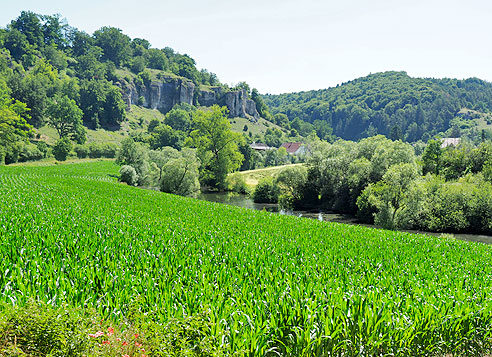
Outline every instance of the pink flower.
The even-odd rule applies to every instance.
[[[135,341],[135,346],[140,347],[143,345]]]
[[[121,338],[116,338],[116,341],[121,341]]]
[[[110,342],[108,341],[102,341],[102,344],[110,344]]]
[[[100,331],[99,331],[94,334],[89,334],[89,337],[95,338],[99,337],[104,336],[104,332]]]
[[[122,357],[131,357],[129,355],[125,354],[126,355],[122,355]]]
[[[110,336],[114,334],[114,328],[110,327],[108,327],[108,336]]]

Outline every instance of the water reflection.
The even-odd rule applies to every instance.
[[[234,193],[214,192],[208,192],[204,193],[201,193],[197,198],[202,200],[232,205],[240,207],[258,210],[264,210],[281,214],[314,219],[321,221],[326,221],[350,224],[365,225],[363,226],[374,227],[373,225],[365,224],[358,221],[355,217],[343,214],[315,211],[286,211],[278,208],[277,204],[254,203],[252,199],[248,196]],[[469,234],[453,234],[454,237],[461,240],[471,241],[489,244],[492,244],[492,236]],[[423,233],[438,236],[442,233],[410,231],[409,232],[415,233]]]

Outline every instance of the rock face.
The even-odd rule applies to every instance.
[[[117,83],[121,90],[123,99],[126,103],[129,111],[131,105],[139,105],[147,108],[156,109],[164,113],[168,112],[174,105],[183,103],[208,107],[216,104],[228,108],[230,117],[241,117],[246,118],[255,123],[260,117],[254,101],[248,98],[245,90],[237,90],[233,91],[225,89],[222,87],[210,87],[204,90],[199,90],[196,103],[194,103],[194,97],[195,85],[190,81],[183,78],[164,77],[160,80],[151,82],[144,85],[136,85],[134,82],[123,79]]]
[[[123,99],[126,103],[129,110],[130,105],[140,105],[147,108],[156,109],[164,113],[168,112],[174,105],[182,103],[193,104],[193,95],[195,86],[192,82],[181,79],[169,78],[165,78],[161,81],[154,81],[142,86],[137,86],[134,82],[120,81],[119,85],[122,91]]]
[[[228,107],[230,117],[240,117],[247,118],[254,122],[258,121],[259,115],[256,108],[256,103],[252,100],[248,98],[246,93],[244,90],[228,91],[221,87],[211,87],[207,90],[201,90],[198,97],[198,104],[202,106],[210,106],[216,104]]]

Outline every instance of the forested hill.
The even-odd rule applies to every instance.
[[[428,139],[437,134],[454,136],[469,135],[480,135],[482,131],[491,121],[489,113],[492,112],[492,83],[475,78],[463,80],[449,79],[412,78],[404,72],[386,72],[373,74],[327,89],[277,95],[263,95],[264,102],[270,107],[272,114],[285,113],[292,122],[298,118],[303,121],[316,124],[316,121],[326,121],[333,127],[333,134],[344,139],[355,140],[381,133],[393,139],[403,139],[410,142]]]
[[[4,28],[0,27],[0,109],[15,101],[25,104],[24,111],[9,109],[36,128],[42,127],[50,116],[49,104],[54,101],[58,103],[64,102],[81,110],[84,125],[92,128],[103,127],[116,128],[125,120],[125,107],[135,104],[167,112],[176,104],[187,104],[209,106],[215,103],[225,105],[228,101],[241,100],[247,108],[234,113],[230,107],[231,116],[258,116],[253,100],[261,100],[256,89],[251,90],[244,82],[232,88],[220,82],[215,74],[203,69],[199,70],[193,58],[185,54],[181,54],[168,47],[154,49],[146,39],[131,38],[117,28],[105,26],[90,34],[72,27],[59,15],[41,15],[28,11],[24,11]]]

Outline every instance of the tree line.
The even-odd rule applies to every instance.
[[[295,167],[284,169],[278,176],[260,182],[254,193],[254,199],[258,202],[279,202],[283,207],[297,209],[319,209],[354,214],[362,221],[392,229],[414,229],[426,231],[492,233],[492,145],[490,141],[484,142],[477,146],[464,142],[458,146],[442,148],[440,141],[431,140],[420,157],[416,155],[414,147],[399,140],[393,141],[382,136],[374,136],[357,142],[338,140],[332,144],[318,140],[310,144],[310,154],[305,167]]]

